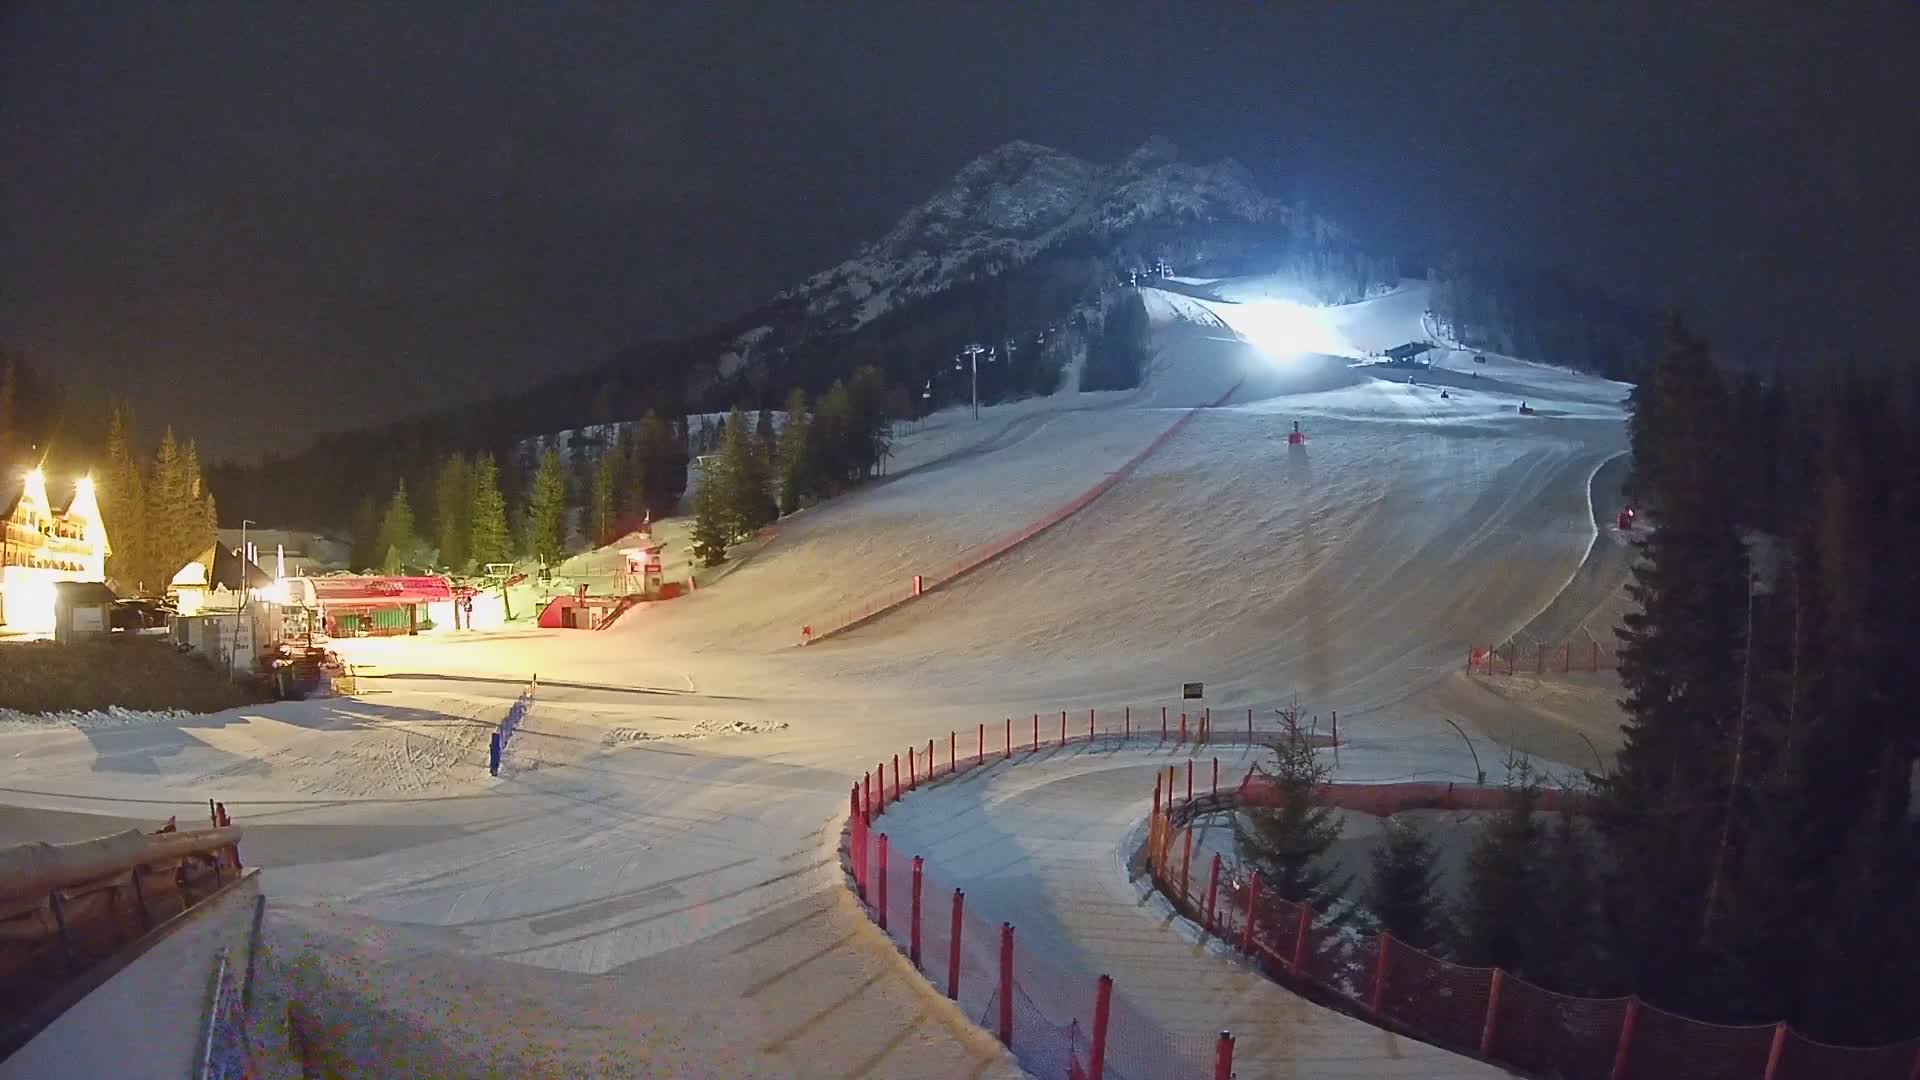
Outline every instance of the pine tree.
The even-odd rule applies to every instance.
[[[152,569],[158,579],[168,582],[179,568],[202,553],[206,545],[194,543],[199,531],[195,521],[195,509],[180,447],[172,430],[168,427],[157,450],[147,490],[147,517],[153,562]]]
[[[108,561],[107,574],[116,581],[122,593],[163,589],[168,582],[156,581],[151,566],[144,474],[136,451],[132,410],[118,401],[110,407],[106,452],[107,462],[98,487],[99,503],[112,551]]]
[[[369,570],[377,566],[384,558],[384,551],[380,550],[378,544],[382,519],[380,509],[371,494],[363,494],[357,502],[352,521],[352,561],[355,568],[362,570]]]
[[[810,419],[808,415],[806,395],[803,390],[796,388],[789,393],[786,403],[787,422],[778,439],[776,470],[779,512],[784,515],[798,511],[804,498],[811,494],[808,486],[810,465],[808,456]]]
[[[614,539],[620,514],[620,489],[623,483],[624,460],[616,448],[610,446],[598,457],[593,472],[591,486],[590,525],[591,540],[595,545],[608,543]]]
[[[1540,832],[1534,816],[1540,792],[1528,764],[1522,760],[1509,763],[1505,806],[1485,826],[1469,855],[1457,917],[1455,952],[1460,963],[1477,966],[1498,966],[1517,973],[1530,972],[1539,943],[1540,859]]]
[[[1364,903],[1382,928],[1397,940],[1422,950],[1432,950],[1443,938],[1446,925],[1445,915],[1438,889],[1436,849],[1430,837],[1413,821],[1391,817],[1370,855],[1370,873]]]
[[[677,490],[674,478],[677,463],[685,461],[684,443],[676,440],[671,429],[650,409],[641,419],[635,439],[635,476],[651,510],[661,514],[671,509],[674,494]]]
[[[691,535],[692,552],[704,567],[718,566],[725,561],[731,538],[728,514],[717,485],[710,482],[710,478],[703,476],[701,484],[693,499],[695,520]]]
[[[470,559],[474,564],[503,563],[510,560],[512,547],[506,514],[506,505],[500,489],[495,461],[492,455],[484,453],[477,458],[471,471],[472,488],[470,533],[466,549]]]
[[[474,478],[467,459],[459,452],[447,454],[438,471],[435,484],[435,522],[440,564],[455,572],[463,571],[470,562],[468,547],[473,527],[472,523]]]
[[[1592,839],[1584,823],[1568,801],[1549,828],[1540,829],[1538,919],[1532,969],[1535,977],[1559,992],[1597,994],[1612,992],[1616,979],[1605,970],[1599,927],[1599,865]]]
[[[1607,806],[1602,817],[1613,868],[1607,886],[1611,934],[1633,987],[1656,1000],[1676,1001],[1690,981],[1702,940],[1715,856],[1721,847],[1740,713],[1748,561],[1736,525],[1737,507],[1725,480],[1734,439],[1724,426],[1726,398],[1722,379],[1706,347],[1675,324],[1669,326],[1667,346],[1635,401],[1634,454],[1660,466],[1639,475],[1640,497],[1655,506],[1655,525],[1644,538],[1628,592],[1641,609],[1624,617],[1620,670],[1628,716],[1617,768],[1602,784]]]
[[[769,493],[769,470],[765,460],[756,451],[755,443],[749,434],[743,411],[736,407],[730,414],[722,436],[717,475],[703,477],[703,491],[711,486],[720,504],[723,524],[731,541],[743,540],[774,519],[776,510]]]
[[[632,522],[639,522],[648,512],[646,480],[639,451],[637,425],[623,425],[614,452],[620,460],[616,498],[617,512],[620,517]]]
[[[1306,733],[1291,723],[1287,734],[1274,749],[1273,761],[1255,766],[1273,792],[1273,804],[1243,808],[1233,822],[1239,855],[1263,878],[1264,887],[1279,898],[1293,902],[1307,902],[1323,912],[1347,890],[1348,880],[1339,878],[1323,858],[1343,830],[1338,810],[1321,802],[1317,789],[1330,778],[1331,768],[1320,761]]]
[[[409,501],[404,477],[398,483],[387,509],[378,534],[377,549],[381,552],[383,573],[399,574],[412,558],[419,543],[416,528],[415,517]]]
[[[564,466],[557,451],[549,448],[541,457],[528,499],[526,517],[526,537],[528,554],[548,564],[557,563],[565,554],[567,502]]]

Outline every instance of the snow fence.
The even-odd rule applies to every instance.
[[[925,784],[1070,744],[1134,742],[1188,746],[1267,744],[1283,735],[1281,727],[1256,725],[1256,710],[1187,713],[1164,708],[1136,710],[1130,707],[1062,711],[978,725],[970,741],[960,731],[916,745],[869,770],[851,788],[843,859],[854,891],[871,916],[928,979],[974,1021],[997,1035],[1026,1070],[1043,1080],[1228,1078],[1232,1074],[1232,1035],[1200,1036],[1172,1034],[1133,1007],[1105,975],[1058,966],[1020,947],[1016,928],[966,904],[965,893],[917,855],[891,846],[876,823],[887,807]],[[1221,778],[1217,759],[1202,767],[1189,759],[1186,782],[1217,794]],[[1334,735],[1315,735],[1316,744],[1334,745]]]
[[[496,732],[491,735],[489,754],[489,775],[498,776],[502,761],[512,735],[531,710],[537,689],[537,673],[530,680],[501,722]]]
[[[808,645],[858,627],[929,592],[953,582],[1078,513],[1128,477],[1145,461],[1170,441],[1203,409],[1221,407],[1241,388],[1238,381],[1226,393],[1206,405],[1188,410],[1149,444],[1085,492],[1020,529],[969,550],[950,564],[911,577],[907,583],[871,596],[857,604],[802,627],[800,645]]]
[[[1466,669],[1468,673],[1491,675],[1533,674],[1540,675],[1609,671],[1618,669],[1620,652],[1616,647],[1604,645],[1595,640],[1590,642],[1537,643],[1527,647],[1512,641],[1498,646],[1471,646],[1468,651]]]
[[[1311,906],[1261,896],[1259,879],[1224,865],[1216,853],[1205,866],[1194,865],[1191,823],[1198,817],[1270,801],[1272,789],[1250,778],[1234,788],[1179,795],[1176,773],[1157,778],[1146,852],[1152,879],[1178,910],[1211,936],[1234,947],[1275,981],[1394,1031],[1525,1073],[1579,1080],[1632,1080],[1681,1076],[1733,1080],[1820,1080],[1841,1076],[1863,1080],[1913,1080],[1920,1075],[1920,1039],[1874,1048],[1843,1047],[1817,1042],[1781,1023],[1744,1026],[1713,1025],[1662,1010],[1635,997],[1587,998],[1551,992],[1500,969],[1455,965],[1383,934],[1367,935],[1336,929],[1318,918]],[[1335,805],[1382,814],[1420,806],[1497,806],[1497,789],[1442,784],[1338,785],[1326,789]]]

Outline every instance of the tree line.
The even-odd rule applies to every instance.
[[[510,498],[501,466],[491,452],[444,454],[415,490],[425,492],[417,505],[403,475],[383,502],[364,494],[353,515],[353,566],[390,573],[441,569],[460,574],[527,556],[550,565],[566,557],[575,523],[590,544],[605,544],[636,528],[656,510],[676,503],[687,456],[676,428],[649,411],[638,423],[620,425],[607,445],[599,447],[584,483],[571,466],[572,449],[549,445],[538,451],[517,498]]]
[[[763,411],[752,435],[745,412],[737,407],[728,415],[718,452],[702,462],[694,506],[693,550],[704,565],[723,563],[729,548],[783,515],[841,493],[873,476],[890,451],[890,421],[886,378],[877,368],[867,367],[836,383],[811,406],[803,390],[791,390],[785,405],[785,426],[776,437],[770,415]]]
[[[1557,992],[1603,996],[1634,993],[1667,1010],[1728,1025],[1787,1021],[1817,1040],[1854,1045],[1884,1044],[1920,1035],[1920,995],[1906,992],[1920,959],[1920,835],[1912,803],[1920,745],[1920,667],[1910,660],[1920,636],[1920,469],[1920,383],[1908,372],[1893,375],[1852,368],[1817,376],[1763,378],[1729,372],[1701,341],[1671,323],[1664,348],[1632,393],[1630,482],[1646,529],[1629,587],[1638,607],[1622,626],[1623,746],[1605,773],[1592,776],[1586,821],[1538,813],[1538,779],[1524,762],[1510,762],[1507,806],[1479,831],[1456,900],[1437,894],[1431,840],[1405,824],[1388,829],[1361,897],[1366,913],[1398,938],[1472,965],[1498,965]],[[1282,896],[1340,912],[1346,890],[1321,861],[1340,831],[1338,817],[1311,797],[1326,770],[1302,743],[1266,766],[1283,796],[1279,807],[1242,813],[1242,853]]]

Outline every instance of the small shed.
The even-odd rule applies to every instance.
[[[98,581],[59,581],[54,583],[55,640],[64,644],[87,638],[108,635],[112,628],[112,609],[118,598],[109,587]]]
[[[1388,362],[1395,365],[1414,365],[1418,363],[1421,356],[1437,348],[1433,343],[1409,342],[1391,348],[1385,351]]]

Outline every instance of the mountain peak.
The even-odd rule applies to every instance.
[[[829,334],[854,329],[903,304],[974,279],[1022,266],[1045,252],[1078,240],[1104,244],[1133,230],[1219,222],[1295,224],[1292,211],[1260,192],[1249,171],[1231,159],[1207,166],[1182,163],[1172,140],[1155,135],[1117,164],[1097,165],[1055,148],[1023,140],[1004,143],[971,160],[925,202],[908,210],[887,234],[847,261],[819,274],[778,299],[802,304],[809,321]]]

